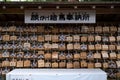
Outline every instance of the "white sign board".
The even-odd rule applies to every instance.
[[[107,80],[107,73],[106,73],[100,69],[14,69],[14,70],[8,73],[7,72],[6,79],[7,80]]]
[[[25,23],[96,23],[96,12],[93,10],[26,10],[25,13]]]
[[[32,80],[30,75],[18,74],[20,75],[17,74],[16,76],[15,74],[9,77],[11,78],[8,80]]]

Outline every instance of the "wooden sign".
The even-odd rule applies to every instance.
[[[25,23],[95,23],[96,21],[96,17],[95,13],[96,14],[94,10],[26,10],[25,13]],[[70,16],[72,17],[69,17]]]

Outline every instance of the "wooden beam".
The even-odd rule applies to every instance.
[[[31,4],[31,5],[35,5],[36,4],[36,5],[40,5],[41,4],[42,5],[43,4],[44,5],[44,4],[47,4],[47,5],[53,5],[53,4],[56,4],[57,5],[59,4],[59,5],[67,5],[68,4],[68,5],[76,5],[77,3],[78,5],[93,5],[94,3],[95,5],[106,5],[107,6],[107,5],[111,5],[111,4],[114,5],[115,4],[115,5],[119,5],[120,3],[119,1],[98,1],[98,2],[95,2],[95,1],[88,1],[88,2],[83,1],[83,2],[67,2],[67,1],[59,2],[59,1],[56,1],[56,2],[0,2],[1,6],[3,3],[4,5],[13,5],[14,4],[14,5],[21,5],[22,3],[23,5],[30,5]],[[106,4],[108,4],[106,5]]]
[[[96,14],[120,14],[120,8],[115,9],[111,9],[111,8],[108,9],[104,8],[106,9],[102,8],[93,9],[89,8],[85,9],[87,8],[83,8],[81,9],[76,9],[79,10],[96,10]],[[5,9],[0,9],[0,14],[24,14],[24,11],[27,10],[40,10],[36,8],[30,8],[22,10],[19,8],[8,8],[10,9],[7,9],[3,10]],[[58,10],[54,8],[55,9],[50,8],[46,8],[41,10]],[[58,9],[61,10],[69,10],[67,9],[72,10],[74,9],[65,8],[63,9]]]

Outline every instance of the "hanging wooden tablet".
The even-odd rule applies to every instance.
[[[58,30],[62,33],[66,32],[66,28],[64,27],[58,28],[61,30]]]
[[[0,49],[3,49],[3,45],[1,43],[0,45]]]
[[[73,66],[73,68],[80,68],[80,62],[78,61],[74,61]]]
[[[107,51],[101,51],[103,59],[104,58],[109,58],[108,53]]]
[[[81,68],[86,68],[87,66],[87,62],[84,60],[83,60],[80,62]]]
[[[20,52],[22,51],[18,52],[17,51],[16,57],[19,58],[23,58],[24,56],[24,52]]]
[[[10,36],[10,40],[17,40],[17,36]]]
[[[101,41],[101,36],[97,35],[95,37],[95,41]]]
[[[18,60],[17,62],[17,66],[15,67],[23,67],[23,60]]]
[[[37,62],[37,60],[36,62],[34,58],[33,61],[31,63],[31,67],[33,68],[38,67]]]
[[[31,44],[29,42],[25,42],[24,45],[25,50],[26,49],[30,49],[31,48]]]
[[[86,59],[87,57],[87,53],[85,52],[80,52],[80,58],[82,59]]]
[[[69,60],[69,59],[73,59],[73,57],[72,53],[68,52],[66,55],[66,59]]]
[[[24,54],[24,58],[28,58],[26,59],[31,58],[31,53],[27,51],[28,52]]]
[[[116,44],[116,49],[119,50],[120,50],[120,44],[118,44],[117,46]]]
[[[45,41],[51,41],[52,39],[51,35],[45,35]]]
[[[58,42],[58,39],[59,41],[58,35],[52,35],[52,42]]]
[[[101,53],[97,52],[95,53],[94,54],[94,58],[97,59],[101,59]]]
[[[56,62],[52,62],[52,68],[58,68],[58,62],[54,61]]]
[[[31,32],[38,32],[37,29],[36,25],[35,27],[34,25],[31,29]]]
[[[4,77],[7,73],[11,72],[9,71],[11,70],[6,68],[2,70],[2,74]],[[3,78],[2,77],[2,79],[3,79]]]
[[[31,48],[29,49],[33,50],[37,50],[38,48],[35,42],[35,41],[31,44]]]
[[[51,62],[50,61],[46,61],[48,62],[45,62],[45,67],[47,68],[51,68],[52,66]]]
[[[104,26],[103,29],[104,34],[105,33],[109,33],[109,31],[110,31],[108,26]]]
[[[120,59],[120,53],[117,54],[117,59]]]
[[[68,42],[72,42],[73,41],[73,37],[71,36],[66,36],[66,41]]]
[[[68,27],[66,27],[66,32],[68,33],[72,33],[73,32],[73,28],[70,26]]]
[[[52,52],[52,59],[58,59],[58,52]]]
[[[52,57],[51,53],[47,52],[47,54],[46,52],[44,56],[47,61],[48,58],[48,60],[52,59]]]
[[[31,32],[31,29],[29,25],[26,30],[28,30],[25,32]]]
[[[81,42],[86,42],[87,40],[87,36],[82,36],[81,38]]]
[[[68,43],[67,46],[67,50],[72,50],[73,48],[73,44],[72,43]]]
[[[103,62],[103,68],[108,68],[108,63],[107,62]]]
[[[116,59],[117,56],[115,52],[108,53],[110,54],[110,59]]]
[[[76,33],[81,33],[81,28],[80,30],[81,26],[76,25],[73,29],[73,32]]]
[[[12,59],[10,62],[10,66],[15,67],[16,67],[16,61],[17,63],[16,59]]]
[[[65,43],[61,43],[58,45],[59,49],[60,50],[66,50],[66,46]]]
[[[89,36],[88,37],[88,42],[93,42],[95,39],[96,38],[92,35],[91,35]]]
[[[109,41],[111,42],[115,42],[116,40],[114,36],[109,36]]]
[[[38,39],[38,42],[44,42],[44,36],[43,35],[39,35],[37,39]]]
[[[95,50],[101,50],[102,48],[101,44],[97,44],[99,43],[95,44]]]
[[[10,63],[8,59],[4,60],[2,62],[2,67],[9,67],[10,65]]]
[[[30,32],[32,32],[33,33],[36,27],[32,26],[29,26],[30,30]]]
[[[2,57],[2,52],[0,52],[0,60]]]
[[[80,40],[80,36],[78,35],[73,35],[73,41],[75,42],[79,42]]]
[[[93,52],[91,51],[90,50],[87,54],[87,59],[89,60],[93,60],[94,58]]]
[[[95,68],[101,68],[102,66],[103,65],[99,62],[96,62],[95,64]]]
[[[120,68],[120,61],[116,61],[117,68]]]
[[[58,43],[52,43],[51,47],[52,45],[52,49],[58,49]]]
[[[108,61],[109,67],[110,68],[117,68],[116,61],[115,63],[112,59],[111,61]]]
[[[41,33],[45,32],[44,31],[44,26],[37,26],[37,31]]]
[[[120,32],[120,27],[116,27],[118,28],[118,31],[116,32]]]
[[[2,67],[2,62],[0,62],[0,67]]]
[[[16,31],[14,32],[23,32],[23,27],[16,27]]]
[[[116,50],[116,46],[112,44],[110,45],[109,46],[109,50]]]
[[[102,46],[102,50],[108,50],[108,45],[104,44]]]
[[[66,61],[63,61],[59,62],[59,68],[65,68],[66,66]]]
[[[30,30],[31,29],[27,26],[23,28],[24,33],[25,32],[29,32]]]
[[[104,42],[108,42],[109,41],[109,37],[105,36],[102,36],[102,41]]]
[[[80,44],[79,43],[75,43],[73,47],[74,47],[74,50],[80,50]]]
[[[2,48],[6,50],[11,49],[11,45],[7,42],[1,47],[4,47]]]
[[[68,69],[73,68],[73,64],[72,61],[68,61],[67,64],[67,68],[70,68]]]
[[[44,43],[44,49],[46,50],[50,50],[52,47],[53,46],[49,43]]]
[[[96,26],[95,29],[95,33],[102,33],[102,26]]]
[[[30,36],[30,40],[33,41],[38,41],[38,38],[37,40],[38,36],[37,37],[34,32],[34,35]]]
[[[82,27],[81,25],[81,32],[84,33],[88,33],[89,29],[88,26],[83,25]]]
[[[86,44],[82,44],[81,43],[80,48],[82,51],[86,51],[88,47],[87,46]]]
[[[2,30],[2,26],[0,26],[0,33]]]
[[[6,35],[8,34],[4,35],[3,36],[3,41],[9,41],[10,39],[10,35]]]
[[[90,44],[89,46],[88,44],[88,50],[95,50],[95,49],[94,45]]]
[[[40,59],[39,61],[38,59],[38,67],[41,68],[45,67],[45,63],[44,60]]]
[[[5,69],[1,69],[0,72],[0,74],[4,76],[5,74],[6,76],[6,72]],[[7,69],[7,68],[6,67],[6,69]],[[2,80],[2,77],[1,78]]]
[[[8,30],[11,32],[15,32],[16,30],[16,26],[10,26]]]
[[[89,33],[94,33],[95,31],[95,30],[94,26],[89,26],[88,34]]]
[[[59,33],[59,29],[56,25],[54,28],[54,26],[50,29],[52,29],[52,33]]]
[[[117,27],[115,26],[110,26],[110,32],[117,32]]]
[[[54,26],[45,26],[44,31],[44,33],[48,33],[47,34],[52,32],[52,27]]]
[[[5,58],[9,57],[10,55],[11,54],[7,51],[5,51],[2,53],[2,57]]]
[[[44,54],[38,54],[36,58],[43,59],[44,59]]]
[[[74,60],[79,60],[80,58],[80,54],[78,53],[74,53]]]
[[[119,70],[116,74],[116,75],[119,80],[120,76],[120,72]]]
[[[29,60],[24,60],[24,67],[30,67],[31,63],[31,61]]]
[[[45,48],[43,43],[38,43],[37,46],[37,50],[44,50]]]
[[[118,36],[116,37],[117,41],[120,41],[120,36]]]
[[[38,55],[42,55],[40,54],[44,55],[44,51],[38,51]]]
[[[66,39],[66,35],[60,34],[59,37],[59,41],[65,41]]]
[[[88,68],[94,68],[94,63],[92,62],[88,62]]]
[[[9,27],[5,26],[6,27],[2,27],[2,32],[4,32],[9,31]]]
[[[66,58],[65,53],[64,52],[60,52],[59,55],[59,60],[65,60]]]

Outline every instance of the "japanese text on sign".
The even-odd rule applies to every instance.
[[[26,11],[25,12],[25,23],[95,23],[95,11],[85,11],[83,10],[79,11],[81,10],[75,11],[66,10],[58,11],[53,11],[55,10],[49,11],[48,9],[48,11],[30,10],[31,11],[28,10]]]

